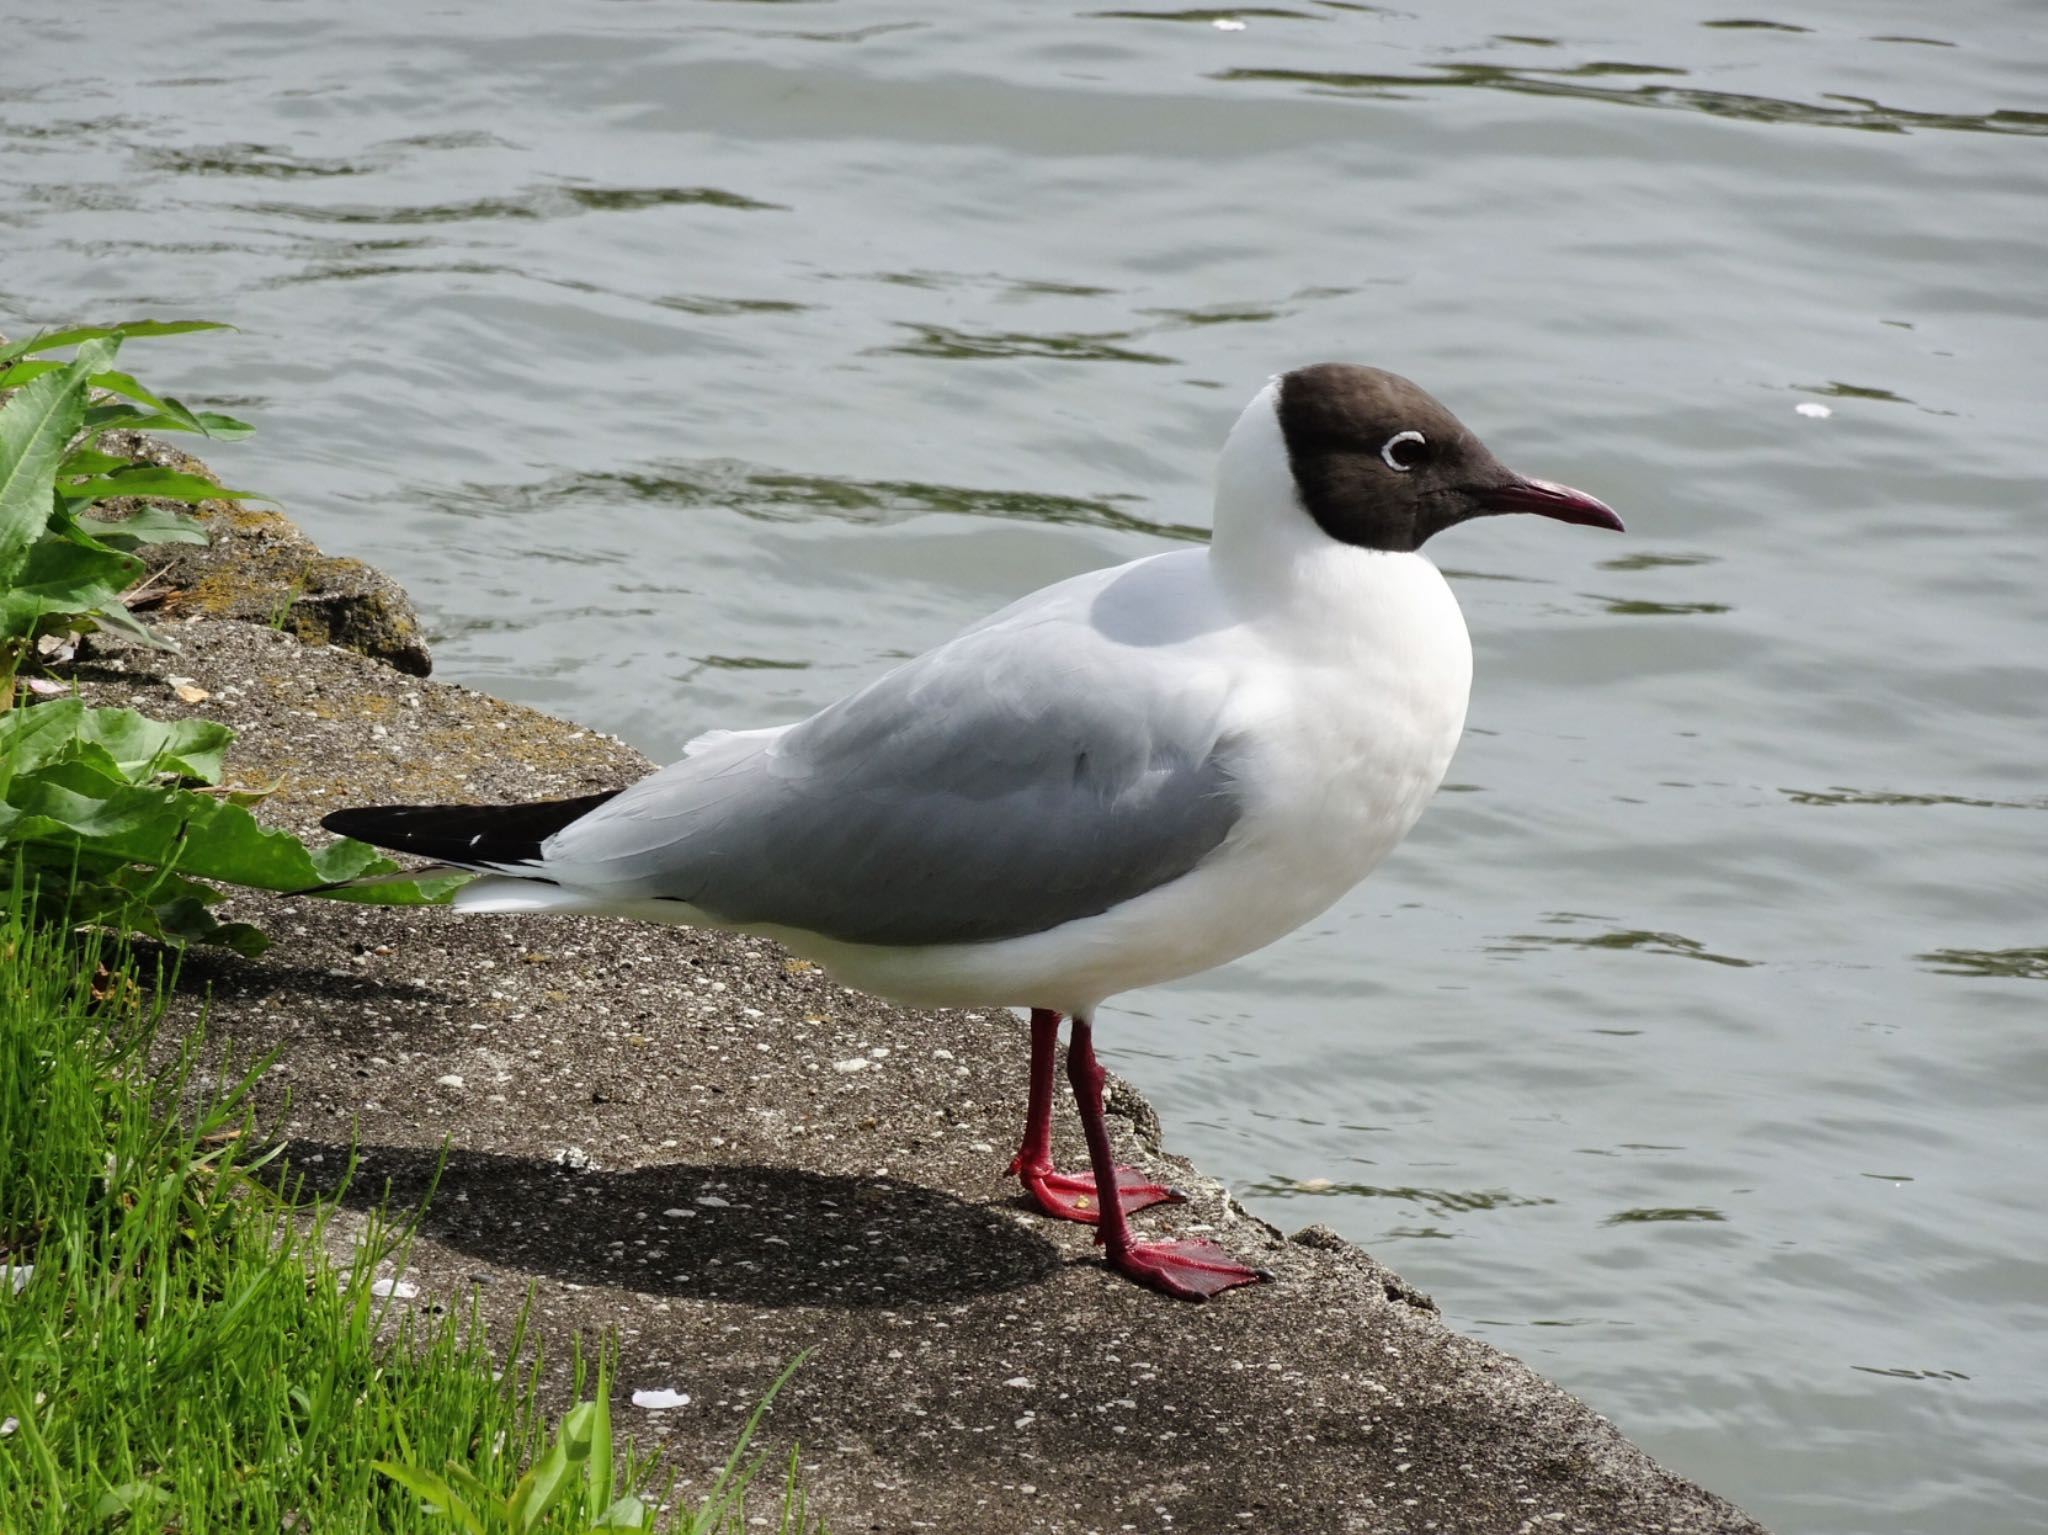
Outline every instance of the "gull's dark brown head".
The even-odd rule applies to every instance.
[[[1380,369],[1327,362],[1289,372],[1280,379],[1277,413],[1294,481],[1304,508],[1330,537],[1352,545],[1388,551],[1414,551],[1436,532],[1475,517],[1515,512],[1535,513],[1568,522],[1621,530],[1620,518],[1600,500],[1572,488],[1519,475],[1508,469],[1438,401],[1409,380]]]

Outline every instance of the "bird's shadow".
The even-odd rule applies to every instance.
[[[370,975],[350,976],[316,965],[290,962],[268,955],[254,963],[230,951],[201,950],[195,947],[181,954],[160,952],[150,976],[182,995],[225,1001],[287,993],[296,997],[344,1002],[355,1008],[366,1002],[394,1002],[447,1005],[454,998],[443,990],[407,979],[392,980]]]
[[[613,1171],[471,1150],[332,1144],[293,1139],[280,1165],[301,1191],[335,1197],[347,1208],[384,1211],[396,1221],[425,1201],[417,1229],[439,1244],[473,1257],[490,1280],[511,1282],[527,1276],[763,1307],[816,1306],[854,1309],[958,1301],[1039,1281],[1064,1262],[1059,1249],[1003,1208],[979,1205],[891,1177],[829,1175],[776,1166],[679,1163]]]

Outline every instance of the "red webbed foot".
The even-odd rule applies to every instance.
[[[1110,1266],[1135,1281],[1179,1299],[1201,1302],[1236,1286],[1272,1282],[1272,1272],[1243,1264],[1218,1245],[1199,1238],[1185,1238],[1148,1243],[1133,1243],[1106,1255]]]
[[[1057,1217],[1090,1224],[1099,1223],[1100,1204],[1095,1177],[1061,1174],[1049,1165],[1028,1166],[1020,1153],[1010,1167],[1043,1211]],[[1116,1169],[1118,1201],[1125,1215],[1162,1203],[1181,1203],[1186,1197],[1177,1189],[1149,1178],[1136,1169],[1119,1165]]]

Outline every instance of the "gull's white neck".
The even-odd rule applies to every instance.
[[[1454,598],[1432,563],[1419,553],[1366,549],[1333,540],[1301,504],[1277,415],[1278,380],[1255,395],[1230,432],[1218,463],[1210,566],[1217,588],[1242,620],[1293,632],[1299,644],[1318,650],[1346,650],[1366,642],[1412,652],[1417,647],[1444,646],[1450,674],[1469,676],[1469,641]]]

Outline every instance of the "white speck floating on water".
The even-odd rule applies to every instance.
[[[1830,407],[1822,403],[1809,401],[1800,403],[1795,406],[1795,411],[1802,416],[1819,419],[1830,417],[1833,413]]]
[[[631,1400],[633,1405],[651,1411],[660,1411],[685,1406],[691,1401],[689,1395],[667,1388],[646,1389],[632,1392]]]
[[[1248,24],[1241,20],[1233,18],[1215,18],[1211,23],[1215,30],[1227,32],[1237,32],[1246,30]]]

